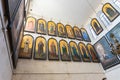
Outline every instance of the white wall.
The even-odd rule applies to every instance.
[[[30,0],[31,2],[29,10],[29,13],[31,13],[35,15],[37,15],[44,18],[46,20],[52,20],[56,22],[60,22],[64,24],[64,25],[69,24],[72,26],[77,25],[79,27],[80,27],[86,23],[90,15],[91,15],[96,12],[93,11],[98,7],[98,6],[101,2],[103,0],[57,0],[59,1],[53,0]]]
[[[120,72],[120,64],[116,66],[111,68],[111,69],[106,70],[106,76],[108,80],[120,80],[120,74],[119,76]]]
[[[0,47],[0,80],[11,80],[12,74],[12,69],[10,63],[10,58],[9,57],[7,48],[5,38],[3,32],[2,28],[1,30],[2,25],[1,24],[1,20],[0,23],[0,44],[1,42]],[[1,18],[0,17],[0,19],[1,19]]]
[[[1,41],[0,50],[0,80],[11,80],[12,74],[12,70],[10,64],[10,62],[7,49],[5,39],[3,35],[3,33],[1,29],[0,32],[0,43]]]
[[[12,63],[10,51],[9,47],[8,38],[6,32],[7,34],[7,29],[6,29],[8,22],[7,24],[7,20],[5,16],[4,18],[5,11],[4,2],[3,0],[0,0],[0,80],[11,80],[12,78]]]
[[[95,63],[76,62],[72,62],[56,61],[51,61],[47,60],[43,61],[39,60],[25,60],[19,59],[18,64],[18,65],[15,71],[14,70],[13,80],[102,80],[103,77],[105,77],[105,75],[101,66],[101,64]]]

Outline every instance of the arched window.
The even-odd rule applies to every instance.
[[[113,0],[113,2],[116,6],[120,8],[120,0]]]
[[[103,6],[102,10],[103,12],[106,16],[111,22],[116,19],[119,15],[118,11],[109,3],[107,3]]]

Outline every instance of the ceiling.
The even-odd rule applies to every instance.
[[[59,22],[63,23],[65,26],[65,24],[76,25],[80,27],[86,23],[89,18],[89,16],[95,13],[95,9],[99,6],[100,3],[101,5],[102,0],[31,0],[29,11],[30,14],[40,16],[38,17],[42,17],[48,21],[51,20],[55,21],[56,23]]]

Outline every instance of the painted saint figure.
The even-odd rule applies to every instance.
[[[74,45],[70,48],[72,48],[72,55],[73,53],[75,57],[79,58],[79,57],[76,47]]]
[[[50,30],[49,28],[50,33],[54,33],[55,31],[54,27],[51,23]]]
[[[69,30],[68,31],[69,36],[73,36],[73,33],[71,29]]]
[[[33,21],[29,21],[27,26],[27,30],[34,30],[34,25]]]
[[[81,38],[81,35],[78,29],[77,31],[76,29],[75,34],[76,32],[76,37]]]
[[[63,29],[61,25],[59,28],[59,32],[60,36],[64,36],[65,34]]]
[[[89,40],[89,38],[86,32],[81,33],[83,34],[83,38],[86,40]]]
[[[111,8],[107,8],[106,11],[109,16],[110,17],[114,17],[115,15],[114,9],[113,11]]]
[[[78,59],[79,57],[76,47],[74,45],[70,48],[72,48],[72,54],[74,54],[74,57],[75,55]]]
[[[90,52],[93,60],[97,60],[96,53],[92,48],[90,48]]]
[[[95,21],[94,23],[95,31],[98,32],[99,32],[100,28],[101,29]]]
[[[42,21],[39,25],[39,28],[41,32],[44,32],[44,25]]]
[[[42,41],[41,40],[38,44],[38,53],[39,55],[44,53],[44,48],[43,50],[44,46],[44,45]]]
[[[83,46],[82,50],[83,54],[83,57],[89,59],[88,55],[85,50]]]
[[[30,42],[29,39],[25,39],[27,40],[24,42],[24,48],[23,52],[28,53],[29,51],[29,46]]]
[[[51,47],[51,51],[50,52],[52,56],[56,56],[56,47],[54,42],[52,42],[50,46]]]
[[[62,50],[63,56],[67,56],[67,49],[65,45],[63,43]]]

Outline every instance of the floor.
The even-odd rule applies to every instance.
[[[97,63],[91,63],[75,62],[70,62],[54,61],[50,61],[46,60],[46,61],[35,60],[31,59],[32,60],[26,59],[20,59],[19,58],[17,67],[14,71],[13,76],[13,80],[80,80],[78,79],[85,80],[91,80],[95,78],[97,78],[94,80],[101,80],[101,78],[105,76],[103,71],[101,65]]]

